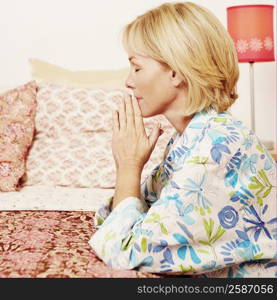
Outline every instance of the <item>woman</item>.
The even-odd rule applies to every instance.
[[[133,91],[134,97],[127,96],[113,116],[113,139],[112,148],[117,170],[115,194],[96,214],[96,224],[99,229],[90,240],[90,244],[102,260],[114,269],[134,269],[140,271],[213,277],[275,277],[276,273],[276,168],[274,161],[254,133],[237,120],[227,111],[237,98],[236,85],[239,76],[238,63],[232,40],[217,18],[205,8],[189,2],[181,3],[166,3],[141,15],[125,28],[123,40],[132,67],[125,85]],[[164,159],[140,186],[142,168],[149,158],[162,131],[157,125],[148,138],[145,132],[142,118],[163,114],[176,129],[165,150]]]

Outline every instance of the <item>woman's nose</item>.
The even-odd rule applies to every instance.
[[[125,82],[125,86],[130,89],[134,89],[134,84],[131,79],[132,78],[128,77]]]

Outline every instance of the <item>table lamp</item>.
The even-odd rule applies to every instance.
[[[243,63],[248,61],[249,65],[250,80],[251,114],[251,128],[255,133],[255,109],[254,86],[254,62],[266,62],[275,61],[274,54],[273,14],[273,5],[243,5],[239,6],[227,7],[227,25],[228,31],[234,42],[238,57],[238,61]],[[273,149],[273,142],[269,141],[262,141],[268,150]]]

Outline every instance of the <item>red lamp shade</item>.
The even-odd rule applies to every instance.
[[[234,41],[238,56],[239,62],[251,62],[274,61],[274,45],[273,22],[273,5],[243,5],[239,6],[227,7],[227,24],[229,33]]]

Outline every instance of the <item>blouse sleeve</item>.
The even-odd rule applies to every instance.
[[[214,257],[213,251],[207,246],[208,242],[205,237],[205,230],[201,220],[197,221],[194,203],[190,198],[188,194],[190,191],[183,187],[179,187],[175,181],[170,181],[170,183],[163,188],[159,199],[149,208],[144,200],[133,197],[127,198],[118,204],[95,234],[94,234],[89,242],[97,254],[106,264],[115,269],[134,269],[139,271],[152,272],[168,272],[172,273],[179,272],[195,273],[199,272],[200,266],[205,264],[206,260],[213,261]],[[214,222],[218,229],[216,238],[220,238],[224,232],[224,229]],[[194,174],[203,175],[198,167]],[[209,223],[211,218],[206,218]],[[189,201],[183,201],[186,197]],[[200,243],[201,239],[205,245]],[[196,189],[193,185],[192,189]]]

